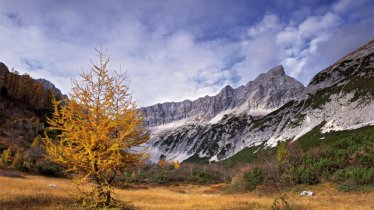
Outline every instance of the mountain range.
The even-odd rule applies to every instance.
[[[145,117],[145,124],[151,132],[151,141],[145,145],[146,149],[151,155],[151,160],[155,162],[159,160],[161,156],[169,160],[185,161],[191,159],[206,159],[210,161],[219,161],[229,158],[245,148],[257,146],[272,147],[281,141],[296,140],[315,128],[324,133],[331,131],[354,129],[374,124],[374,41],[373,40],[339,60],[313,77],[309,84],[305,87],[295,79],[286,75],[282,66],[277,66],[244,85],[235,89],[229,86],[224,87],[216,96],[206,96],[193,101],[171,102],[140,108]]]

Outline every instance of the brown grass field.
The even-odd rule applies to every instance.
[[[136,186],[132,189],[128,190],[116,189],[116,198],[125,202],[131,202],[133,206],[139,209],[176,209],[180,210],[185,209],[200,209],[204,210],[215,209],[270,209],[274,200],[275,194],[262,194],[258,192],[248,193],[227,194],[222,189],[226,186],[222,184],[220,185],[209,185],[201,186],[195,185],[151,186]],[[74,194],[78,192],[69,179],[53,178],[30,175],[25,175],[12,177],[8,176],[0,176],[0,209],[84,209],[77,204]],[[293,209],[332,209],[336,210],[345,209],[374,209],[374,192],[366,193],[355,192],[353,193],[346,193],[337,191],[332,184],[326,183],[308,187],[308,189],[314,191],[317,195],[310,197],[301,197],[297,191],[287,193],[287,198]],[[47,184],[56,184],[57,188],[49,188]]]

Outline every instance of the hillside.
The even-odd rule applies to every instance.
[[[9,151],[9,160],[1,161],[20,169],[26,167],[23,163],[24,158],[29,163],[36,163],[35,161],[42,158],[42,152],[39,146],[39,136],[43,135],[46,124],[46,117],[52,112],[52,97],[60,98],[64,97],[58,89],[51,83],[45,80],[36,80],[27,75],[20,75],[15,71],[10,71],[5,64],[0,63],[0,154],[4,154]]]

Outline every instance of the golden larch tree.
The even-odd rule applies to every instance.
[[[53,98],[54,110],[53,116],[48,119],[50,133],[55,133],[54,137],[46,135],[44,139],[47,159],[64,166],[66,173],[72,173],[79,184],[87,181],[93,183],[95,187],[90,192],[84,192],[83,200],[85,204],[89,204],[98,207],[104,207],[109,206],[112,199],[112,182],[118,174],[141,163],[143,159],[141,153],[130,152],[130,148],[146,142],[149,138],[143,126],[141,113],[136,109],[136,105],[129,92],[128,81],[125,74],[118,73],[110,74],[109,69],[109,59],[101,50],[97,50],[99,60],[97,64],[92,64],[90,71],[81,73],[81,80],[73,80],[71,97],[70,101],[58,101]]]

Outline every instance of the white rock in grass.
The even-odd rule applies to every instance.
[[[51,188],[57,188],[57,185],[55,184],[49,184],[48,187]]]
[[[311,191],[303,191],[299,194],[302,196],[312,196],[315,194]]]

